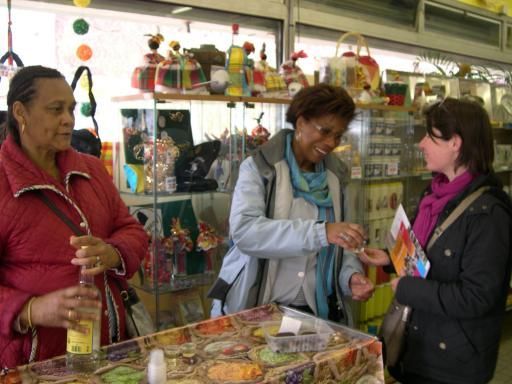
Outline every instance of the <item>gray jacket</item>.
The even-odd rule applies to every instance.
[[[230,235],[234,244],[224,258],[218,280],[212,290],[217,292],[210,296],[222,300],[214,300],[211,316],[221,315],[223,309],[224,313],[232,313],[261,304],[277,301],[282,304],[289,304],[296,296],[301,286],[311,309],[316,310],[315,299],[315,273],[309,273],[316,265],[316,255],[322,247],[328,245],[324,223],[318,222],[315,214],[306,214],[312,219],[295,218],[297,207],[294,203],[293,192],[288,165],[284,156],[286,134],[293,134],[292,130],[281,130],[265,145],[241,164],[239,178],[235,188],[230,215]],[[337,301],[349,312],[346,321],[352,323],[349,306],[343,302],[343,295],[350,295],[349,280],[353,273],[362,273],[363,269],[356,256],[339,248],[336,255],[335,269]],[[336,221],[344,220],[342,188],[346,181],[347,169],[332,153],[326,159],[329,189],[333,198],[335,217]]]

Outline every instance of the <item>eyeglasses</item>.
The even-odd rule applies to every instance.
[[[310,125],[316,129],[320,134],[323,138],[334,138],[335,142],[338,144],[341,142],[343,135],[344,132],[337,132],[333,130],[334,129],[328,127],[324,127],[312,121],[309,121]]]

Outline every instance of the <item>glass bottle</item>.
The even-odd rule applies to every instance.
[[[101,308],[78,307],[73,310],[78,312],[80,319],[80,313],[92,313],[96,312],[96,320],[79,320],[80,327],[88,329],[86,333],[82,333],[68,328],[67,335],[66,360],[67,367],[71,370],[77,372],[91,373],[99,367],[101,328]],[[80,270],[79,281],[80,285],[97,291],[97,296],[101,301],[101,295],[99,290],[94,283],[94,276],[82,273],[88,268],[83,265]]]

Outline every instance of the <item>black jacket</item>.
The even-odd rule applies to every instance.
[[[486,383],[492,378],[496,364],[505,305],[510,281],[511,267],[512,209],[510,199],[502,190],[500,183],[492,174],[476,178],[467,189],[447,204],[438,221],[438,226],[464,197],[481,186],[488,185],[492,188],[478,198],[439,238],[428,253],[431,268],[426,279],[403,277],[397,287],[396,296],[399,302],[411,306],[413,310],[406,341],[406,351],[402,361],[404,370],[435,380],[450,383]]]

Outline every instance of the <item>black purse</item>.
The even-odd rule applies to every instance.
[[[76,129],[72,131],[71,145],[76,151],[83,153],[90,154],[99,158],[101,155],[102,144],[99,135],[99,131],[97,122],[95,118],[96,108],[97,106],[95,98],[92,92],[92,75],[88,66],[81,66],[77,68],[71,84],[71,87],[74,91],[77,83],[83,72],[86,72],[88,83],[88,95],[91,108],[90,113],[94,127],[94,131],[87,129]]]

